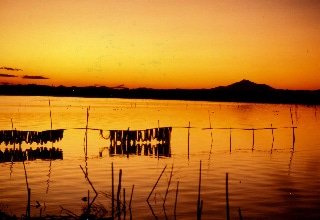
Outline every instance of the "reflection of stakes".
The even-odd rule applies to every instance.
[[[294,128],[295,130],[293,119],[292,110],[290,106],[290,113],[292,125],[293,138],[293,142],[292,149],[294,152],[295,139],[295,135]]]
[[[111,163],[112,175],[111,173],[112,177],[112,219],[114,219],[114,175],[113,162]]]
[[[226,173],[226,206],[227,220],[231,219],[230,218],[229,211],[229,205],[228,190],[228,173]]]
[[[126,219],[126,202],[125,195],[126,197],[125,188],[123,188],[123,189],[123,207],[124,215],[124,219]]]
[[[133,184],[130,198],[129,204],[130,218],[131,220],[132,218],[131,205],[133,194],[134,189],[134,185]]]
[[[87,115],[86,124],[85,139],[85,159],[87,163],[87,158],[88,156],[87,157],[88,150],[87,152],[88,140],[88,128],[89,112],[89,108],[87,108]],[[86,168],[86,175],[88,175],[87,165]]]
[[[203,204],[203,200],[202,199],[200,203],[200,199],[201,185],[201,161],[200,159],[200,164],[199,179],[198,195],[197,210],[197,220],[200,220],[201,219],[202,211]]]
[[[159,177],[154,186],[149,195],[147,199],[148,202],[149,200],[149,199],[157,185],[159,181],[165,170],[167,166],[167,164],[162,171]]]
[[[163,208],[165,208],[165,204],[168,192],[169,192],[169,189],[171,182],[173,170],[173,165],[172,163],[172,167],[169,180],[168,183],[168,184],[165,196],[163,204]]]
[[[274,128],[272,127],[272,123],[271,125],[272,137],[272,143],[271,152],[272,152],[274,144],[274,130],[273,132]]]

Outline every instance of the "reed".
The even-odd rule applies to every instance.
[[[167,164],[162,171],[158,179],[153,187],[153,188],[150,193],[147,199],[147,203],[149,200],[149,199],[157,185],[163,174],[167,166]]]
[[[27,212],[27,219],[30,219],[31,211],[30,212],[31,202],[31,190],[32,189],[28,188],[28,197]]]
[[[123,190],[123,204],[124,218],[125,220],[126,212],[126,191],[124,187]]]
[[[82,170],[85,176],[85,177],[92,188],[96,195],[98,195],[98,193],[94,187],[87,174],[84,170],[80,164],[80,167]]]
[[[238,208],[239,218],[241,220],[242,220],[242,215],[240,207]]]
[[[133,184],[130,198],[129,204],[129,208],[131,211],[131,206],[133,195],[134,188],[134,184]]]
[[[177,205],[178,195],[179,181],[177,182],[176,195],[175,200],[174,213],[174,217],[176,220],[176,209]]]
[[[91,202],[90,203],[89,193],[89,189],[88,192],[88,201],[87,214],[90,214],[91,207],[98,195],[98,193],[94,187],[88,176],[88,172],[87,172],[83,169],[81,165],[80,166],[80,167],[83,172],[86,179],[95,193],[95,197],[93,198]]]
[[[114,218],[114,174],[113,161],[111,164],[111,172],[112,186],[112,196],[111,194],[112,198],[112,218]]]
[[[133,194],[134,188],[134,184],[132,187],[130,199],[129,204],[130,220],[132,220],[132,208],[131,210],[132,206],[131,206]]]
[[[120,169],[119,174],[119,180],[117,194],[117,211],[118,219],[120,220],[121,214],[120,199],[121,184],[122,174],[122,169]]]
[[[90,214],[90,192],[88,189],[87,203],[87,214]]]

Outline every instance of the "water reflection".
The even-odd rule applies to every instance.
[[[100,130],[100,136],[105,139],[110,141],[110,148],[101,148],[99,151],[99,156],[102,157],[103,151],[109,149],[109,156],[120,155],[125,155],[129,156],[131,154],[149,156],[155,156],[159,157],[162,156],[167,157],[171,157],[171,150],[170,143],[171,137],[172,127],[163,127],[159,128],[155,128],[143,130],[109,130],[107,136],[103,130]]]
[[[49,159],[63,159],[63,152],[61,149],[53,147],[52,148],[42,147],[38,147],[34,150],[31,148],[24,150],[20,149],[22,148],[16,149],[10,149],[6,148],[4,151],[0,150],[0,163],[3,162],[20,162],[28,160],[32,161],[33,160],[40,159],[44,160]]]

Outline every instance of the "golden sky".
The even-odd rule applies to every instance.
[[[115,86],[122,84],[130,88],[142,87],[157,88],[210,88],[222,85],[226,85],[245,79],[260,83],[266,83],[276,88],[293,89],[320,89],[320,0],[185,0],[57,0],[53,1],[39,0],[0,0],[0,82],[27,84],[31,83],[51,85],[82,86],[92,85]]]

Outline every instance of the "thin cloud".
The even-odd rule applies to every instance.
[[[45,79],[49,79],[49,78],[42,76],[35,76],[29,75],[25,75],[21,78],[26,79],[37,79],[35,80],[39,79],[40,80]]]
[[[4,67],[0,67],[0,69],[2,69],[12,71],[23,71],[23,70],[18,68]]]
[[[9,78],[14,77],[18,77],[16,75],[8,74],[4,74],[0,73],[0,77],[8,77]]]

